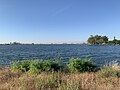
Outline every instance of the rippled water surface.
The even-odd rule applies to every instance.
[[[120,46],[97,46],[81,45],[54,45],[50,44],[52,45],[0,45],[0,64],[7,65],[11,63],[11,62],[16,60],[31,59],[45,59],[43,60],[50,59],[60,59],[64,61],[65,62],[67,62],[70,57],[79,57],[83,58],[86,57],[90,57],[94,62],[98,64],[102,64],[106,63],[110,61],[117,60],[119,63],[120,61]]]

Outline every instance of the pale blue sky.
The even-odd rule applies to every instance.
[[[99,35],[105,35],[109,37],[111,40],[115,36],[117,37],[116,38],[120,39],[120,0],[0,0],[0,43],[4,43],[16,41],[21,42],[65,42],[72,41],[70,42],[81,41],[86,41],[89,36],[92,35],[98,34]]]

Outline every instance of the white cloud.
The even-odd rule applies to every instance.
[[[53,13],[53,16],[55,16],[62,13],[66,11],[72,7],[72,5],[68,5],[66,6],[61,8],[57,10]]]

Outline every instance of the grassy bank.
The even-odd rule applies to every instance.
[[[12,63],[14,64],[10,66],[12,67],[6,68],[1,68],[0,71],[0,90],[120,90],[120,70],[120,66],[117,62],[113,62],[109,64],[102,67],[98,70],[95,69],[95,63],[94,65],[91,61],[85,60],[83,60],[83,61],[77,58],[72,58],[67,66],[68,67],[67,72],[61,70],[61,65],[56,62],[52,62],[46,61],[48,62],[30,61],[31,62],[27,61],[26,65],[24,61],[22,62]],[[31,68],[29,67],[32,67],[32,74],[31,72]],[[57,67],[59,67],[57,69],[53,69]],[[56,67],[52,67],[55,66],[57,66]],[[25,69],[26,67],[26,71]]]
[[[120,78],[116,77],[102,77],[101,74],[97,73],[79,73],[73,74],[75,73],[63,73],[57,72],[59,73],[44,73],[46,72],[36,75],[32,75],[27,73],[15,72],[12,71],[8,69],[3,69],[5,70],[0,70],[0,90],[120,90]]]

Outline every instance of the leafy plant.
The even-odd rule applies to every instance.
[[[30,68],[29,72],[32,73],[41,73],[39,72],[43,71],[43,62],[42,62],[39,60],[33,60],[35,61],[31,61]]]
[[[13,70],[17,70],[25,72],[29,71],[30,67],[29,68],[31,61],[29,60],[22,60],[24,61],[20,61],[14,62],[11,66],[11,67]]]
[[[83,60],[79,58],[71,58],[69,62],[68,67],[70,72],[83,72],[90,71],[88,72],[92,71],[95,71],[96,69],[96,65],[88,59],[83,59]]]
[[[16,70],[24,72],[28,72],[29,71],[31,73],[39,73],[43,71],[48,71],[53,72],[51,71],[56,71],[56,72],[60,70],[62,67],[63,66],[59,65],[61,64],[55,61],[47,61],[33,60],[22,60],[24,61],[20,61],[14,62],[11,66],[11,68],[14,70]]]
[[[61,67],[59,63],[55,61],[44,61],[43,66],[43,70],[46,71],[59,71]]]

